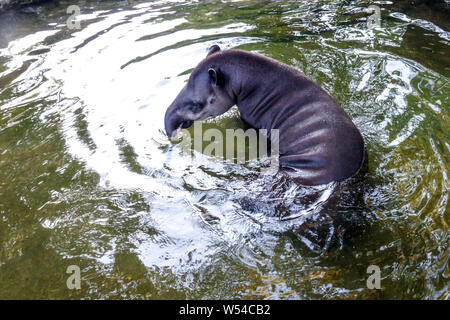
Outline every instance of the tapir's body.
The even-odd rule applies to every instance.
[[[244,121],[255,128],[262,129],[279,129],[279,137],[280,167],[295,169],[298,182],[305,185],[317,185],[346,179],[355,174],[361,166],[364,158],[364,144],[361,134],[342,108],[320,87],[300,72],[293,68],[269,58],[256,54],[239,50],[228,50],[222,51],[215,45],[206,58],[195,68],[187,84],[166,112],[165,123],[167,133],[170,137],[173,131],[180,127],[189,127],[194,120],[202,120],[219,115],[229,109],[232,105],[236,104]]]

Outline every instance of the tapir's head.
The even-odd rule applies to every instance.
[[[226,86],[228,80],[219,67],[211,61],[208,57],[221,49],[216,44],[210,48],[206,59],[197,66],[192,73],[186,85],[181,91],[166,111],[165,118],[165,130],[170,139],[178,129],[190,127],[194,121],[210,119],[222,114],[234,105],[234,99],[227,93]]]

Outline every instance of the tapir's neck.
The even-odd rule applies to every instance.
[[[277,112],[282,112],[283,105],[280,103],[283,96],[287,94],[287,90],[298,88],[299,74],[296,70],[271,59],[258,55],[243,51],[235,50],[228,50],[213,56],[210,62],[216,64],[226,76],[226,84],[225,89],[238,107],[242,118],[251,125],[257,128],[262,128],[271,129],[273,123],[270,118],[273,112],[265,112],[270,108],[276,105]]]
[[[255,59],[255,57],[260,58],[260,57],[247,52],[245,52],[234,50],[229,50],[220,54],[222,55],[226,55],[226,59],[221,59],[221,68],[227,78],[226,87],[227,92],[234,100],[238,106],[246,101],[257,93],[256,89],[260,88],[262,92],[270,81],[264,77],[263,69],[266,69],[263,59]]]

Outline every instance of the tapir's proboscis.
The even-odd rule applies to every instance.
[[[196,121],[201,121],[221,115],[235,105],[238,107],[242,120],[256,129],[279,129],[279,159],[280,169],[295,170],[296,181],[304,185],[317,185],[344,180],[356,174],[362,166],[364,158],[364,141],[359,131],[346,113],[326,91],[299,71],[294,68],[270,58],[257,54],[236,49],[222,50],[215,44],[210,49],[205,59],[201,61],[193,71],[187,83],[167,110],[165,116],[165,131],[170,138],[178,128],[188,128]]]

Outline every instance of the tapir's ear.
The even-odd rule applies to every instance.
[[[224,77],[222,73],[219,68],[214,67],[210,67],[208,70],[209,77],[212,84],[218,86],[222,86],[224,82]]]
[[[221,50],[221,49],[218,45],[214,45],[212,46],[208,49],[208,53],[207,56],[211,55],[212,54]]]

